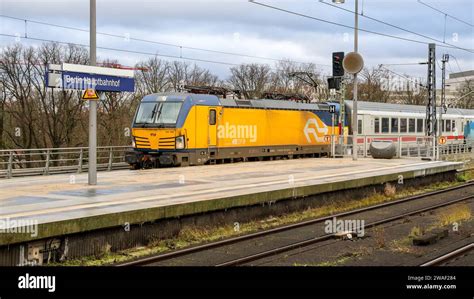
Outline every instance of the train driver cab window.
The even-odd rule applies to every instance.
[[[158,107],[158,111],[156,113],[156,118],[155,123],[159,125],[170,125],[174,126],[176,124],[182,104],[182,102],[164,102]]]
[[[398,127],[399,119],[397,118],[391,118],[391,133],[396,133],[400,132],[398,131]]]
[[[451,132],[451,120],[446,120],[446,132]]]
[[[174,127],[176,123],[182,104],[182,102],[142,102],[139,107],[135,118],[134,125],[138,125],[142,127]]]
[[[409,133],[414,133],[415,131],[415,120],[414,118],[410,118],[409,121]]]
[[[417,133],[422,133],[423,131],[424,122],[423,119],[417,119]]]
[[[446,121],[444,120],[442,120],[441,124],[442,126],[441,130],[443,131],[441,132],[445,132],[446,130],[446,126],[445,125]]]
[[[142,102],[139,108],[135,119],[135,123],[138,124],[151,124],[153,121],[157,111],[158,111],[159,103],[153,102]]]
[[[382,118],[382,133],[388,133],[389,131],[389,118]]]
[[[456,131],[456,127],[455,120],[452,120],[452,125],[451,126],[452,132],[455,132]]]
[[[374,133],[380,133],[380,120],[379,118],[375,118],[374,127]]]
[[[216,125],[216,111],[215,109],[211,109],[209,112],[209,125]]]

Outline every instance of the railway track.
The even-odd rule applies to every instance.
[[[388,202],[331,215],[261,231],[257,232],[191,247],[162,254],[142,258],[122,263],[116,264],[116,266],[143,266],[165,261],[196,253],[214,249],[254,239],[265,237],[282,232],[324,223],[324,221],[336,218],[351,216],[362,213],[400,205],[411,202],[429,198],[436,195],[445,194],[474,186],[474,181],[470,181],[461,185],[441,190],[426,193]],[[214,264],[214,266],[236,266],[267,257],[314,244],[331,239],[336,238],[336,233],[331,234],[326,234],[285,245],[245,256]],[[470,195],[449,200],[390,216],[365,224],[365,228],[370,228],[410,216],[468,200],[473,199],[474,195]]]
[[[452,260],[464,255],[473,250],[474,250],[474,243],[471,243],[466,245],[449,252],[442,255],[434,259],[424,263],[420,265],[421,267],[432,266],[440,266]]]

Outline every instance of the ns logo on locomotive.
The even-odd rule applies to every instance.
[[[134,169],[167,166],[178,166],[199,165],[225,161],[259,160],[269,157],[324,156],[330,153],[330,144],[323,136],[331,134],[339,134],[339,128],[332,125],[332,117],[327,103],[303,103],[270,99],[247,100],[224,98],[206,94],[176,93],[160,93],[144,96],[138,108],[132,124],[132,142],[134,150],[126,153],[125,159]]]

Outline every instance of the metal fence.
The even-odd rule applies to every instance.
[[[470,140],[465,143],[461,144],[450,143],[446,144],[440,146],[439,155],[439,159],[443,160],[452,161],[462,161],[467,162],[474,161],[474,140]]]
[[[15,149],[7,150],[0,150],[0,178],[10,178],[16,176],[39,175],[45,175],[59,173],[79,173],[88,170],[88,147],[76,147],[74,148]],[[370,143],[375,140],[390,140],[396,145],[397,151],[396,158],[406,157],[436,159],[455,161],[474,161],[474,141],[464,142],[450,140],[445,144],[439,146],[439,156],[433,144],[434,137],[403,136],[359,135],[358,140],[358,157],[370,157]],[[97,148],[97,169],[109,171],[117,169],[126,169],[129,165],[124,161],[125,151],[133,149],[129,146],[108,146]],[[352,136],[326,136],[330,139],[333,156],[351,156],[353,147]]]
[[[462,161],[472,159],[474,154],[474,141],[454,140],[449,140],[445,145],[439,145],[437,150],[434,137],[398,135],[400,136],[366,135],[361,135],[357,137],[358,141],[358,157],[370,157],[370,145],[372,141],[392,141],[396,147],[396,158],[416,158],[437,159]],[[329,136],[332,144],[332,156],[351,156],[353,148],[353,136]]]
[[[0,150],[0,178],[10,178],[16,176],[39,175],[45,175],[57,173],[62,173],[75,172],[79,173],[88,170],[88,147],[76,147],[74,148],[54,148],[32,149],[22,149]],[[108,146],[97,148],[97,170],[105,170],[124,169],[128,167],[128,164],[124,162],[125,151],[130,150],[131,146]]]

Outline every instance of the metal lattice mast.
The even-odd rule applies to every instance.
[[[444,54],[442,60],[442,77],[441,96],[441,102],[439,115],[439,119],[440,123],[442,119],[442,114],[445,113],[446,103],[446,99],[445,92],[446,94],[445,87],[446,87],[445,80],[445,76],[446,62],[450,61],[449,60],[449,54]],[[440,128],[439,130],[438,130],[440,133],[440,136],[442,132]]]
[[[429,44],[428,65],[427,87],[428,95],[426,108],[425,131],[425,135],[436,137],[437,130],[436,119],[437,119],[436,114],[436,72],[435,74],[436,64],[435,46],[434,42]]]

